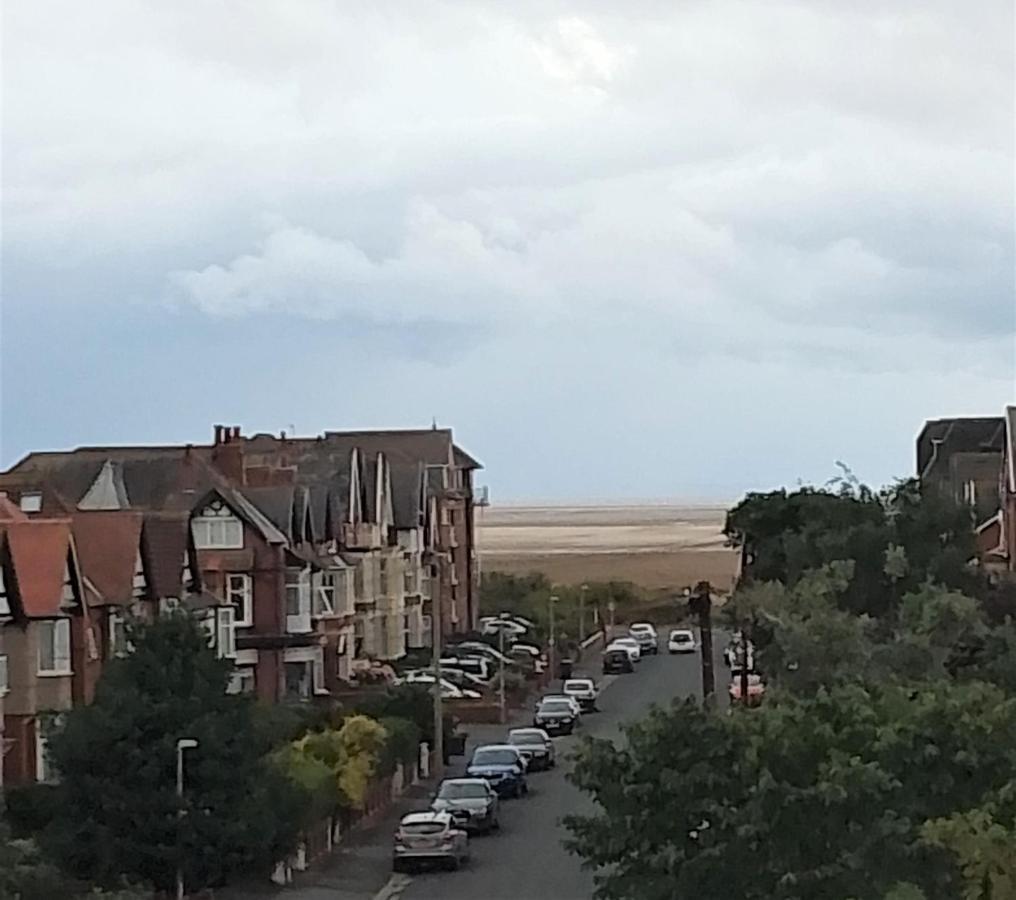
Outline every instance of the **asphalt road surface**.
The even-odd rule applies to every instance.
[[[566,832],[559,820],[566,814],[591,810],[592,803],[566,780],[567,765],[560,762],[575,744],[576,737],[557,738],[559,766],[552,771],[535,773],[529,777],[530,796],[502,803],[500,834],[471,840],[471,861],[457,872],[430,872],[408,876],[395,876],[377,898],[409,900],[590,900],[594,876],[581,868],[580,859],[568,853],[561,844]],[[600,699],[600,712],[584,715],[580,733],[617,739],[621,725],[644,715],[652,704],[668,705],[674,697],[701,696],[700,654],[668,655],[665,648],[665,631],[661,629],[661,654],[640,661],[634,674],[604,677],[593,673],[605,686]],[[720,704],[725,705],[729,676],[720,656],[726,638],[718,633],[715,643],[717,696]],[[469,744],[496,742],[505,732],[498,726],[473,726]],[[460,775],[463,764],[458,760],[450,775]]]

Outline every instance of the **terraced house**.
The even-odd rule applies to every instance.
[[[268,702],[314,702],[344,689],[373,660],[390,661],[430,642],[433,604],[441,603],[445,632],[470,630],[477,618],[471,477],[480,464],[455,445],[450,429],[326,433],[314,438],[242,434],[237,427],[216,426],[211,444],[149,447],[93,447],[31,454],[1,476],[6,581],[0,583],[0,610],[4,643],[0,645],[0,678],[8,669],[5,722],[15,734],[4,745],[19,748],[9,768],[20,779],[44,776],[39,748],[24,750],[36,734],[25,726],[39,706],[26,700],[25,637],[33,618],[60,620],[54,628],[31,626],[32,634],[53,633],[53,653],[60,655],[60,674],[48,672],[44,702],[56,714],[70,703],[89,703],[104,665],[127,650],[125,626],[131,617],[146,618],[172,608],[184,608],[202,622],[217,653],[235,662],[229,690],[255,693]],[[53,566],[62,546],[67,558],[66,571],[39,576],[38,565]],[[27,585],[47,584],[43,593],[19,593],[18,571]]]

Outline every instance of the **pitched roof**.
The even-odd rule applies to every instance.
[[[65,519],[36,519],[31,521],[4,523],[3,532],[23,613],[30,618],[53,618],[61,614],[64,582],[71,550],[71,522]]]
[[[1000,452],[1003,446],[1004,418],[1000,417],[965,417],[930,420],[926,422],[917,439],[917,472],[919,476],[925,476],[938,458],[938,446],[945,445],[947,455],[957,452]]]
[[[13,502],[5,495],[0,495],[0,522],[11,522],[28,521],[29,517],[22,511],[18,505]]]
[[[81,571],[100,595],[93,601],[105,605],[128,605],[132,602],[133,580],[140,547],[143,517],[139,512],[116,510],[77,512],[72,519],[72,528]]]
[[[186,594],[189,586],[182,583],[183,568],[189,549],[189,515],[181,513],[146,513],[144,517],[143,536],[148,572],[149,590],[156,599],[181,598]]]

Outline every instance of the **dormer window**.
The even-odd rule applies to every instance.
[[[19,506],[22,512],[27,513],[39,513],[42,508],[42,493],[37,491],[29,491],[21,494]]]
[[[192,530],[195,547],[199,549],[243,549],[243,524],[221,500],[214,500],[192,519]]]

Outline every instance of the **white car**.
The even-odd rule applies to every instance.
[[[403,817],[396,831],[393,853],[393,868],[397,871],[402,871],[414,864],[430,861],[442,863],[452,869],[457,869],[469,859],[469,843],[467,834],[453,815],[446,811],[411,812]]]
[[[605,649],[607,650],[616,649],[623,649],[627,651],[632,661],[637,663],[641,658],[641,649],[637,640],[629,637],[615,638]]]
[[[650,623],[633,623],[629,628],[629,635],[637,641],[642,654],[658,654],[658,636],[655,627]]]
[[[668,651],[671,653],[692,653],[696,651],[697,645],[693,631],[682,629],[675,629],[670,632],[668,639]]]
[[[500,632],[503,632],[506,641],[513,641],[527,634],[528,630],[525,626],[508,619],[493,618],[481,623],[480,629],[482,634],[489,635],[496,635]]]
[[[541,697],[537,706],[545,701],[554,701],[563,700],[568,702],[573,710],[577,718],[581,716],[582,711],[582,707],[577,698],[569,694],[548,694]]]
[[[441,693],[442,699],[480,699],[483,695],[478,691],[460,687],[442,677],[441,682]],[[396,682],[431,687],[434,683],[434,677],[431,672],[423,671],[415,671],[408,673]]]
[[[446,649],[448,653],[460,653],[471,656],[475,655],[483,657],[495,664],[503,663],[507,666],[514,665],[514,661],[507,655],[502,655],[498,649],[480,641],[466,641],[461,643],[450,646]]]
[[[562,690],[566,696],[573,697],[579,704],[582,710],[588,712],[595,711],[598,692],[594,680],[587,678],[577,678],[565,680]]]

